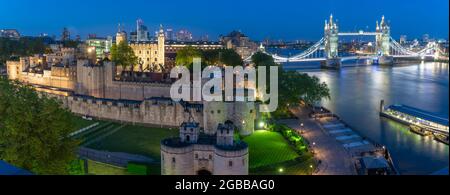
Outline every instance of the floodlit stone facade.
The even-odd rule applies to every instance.
[[[170,138],[162,141],[161,148],[161,174],[164,175],[248,175],[248,165],[249,161],[248,154],[248,147],[246,143],[234,140],[234,126],[232,122],[225,122],[225,124],[220,124],[215,128],[217,129],[214,135],[208,135],[200,132],[199,127],[199,123],[191,122],[185,122],[180,127],[180,137],[176,138]]]
[[[170,97],[171,82],[151,82],[123,81],[115,79],[115,65],[110,62],[92,63],[88,60],[78,59],[75,64],[61,65],[55,65],[51,66],[45,63],[46,58],[41,56],[22,58],[18,61],[7,61],[7,70],[9,79],[16,80],[32,85],[38,91],[55,96],[62,101],[65,106],[78,115],[88,116],[96,118],[139,124],[170,127],[178,127],[188,119],[184,109],[178,102],[174,102]],[[198,121],[205,134],[214,135],[217,131],[218,126],[226,121],[233,122],[241,135],[249,135],[253,133],[257,110],[254,102],[199,102],[190,104],[195,121]]]

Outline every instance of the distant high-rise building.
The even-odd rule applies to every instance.
[[[136,39],[136,41],[140,42],[143,41],[149,41],[149,33],[148,29],[144,24],[143,20],[139,19],[137,21]]]
[[[406,44],[407,40],[407,36],[406,35],[402,35],[401,34],[399,43],[403,45],[404,44]]]
[[[422,42],[429,42],[430,38],[429,34],[424,34],[422,37]]]
[[[181,30],[177,33],[176,37],[177,41],[191,41],[193,40],[193,36],[192,33],[185,29],[182,30]]]
[[[65,41],[70,40],[70,34],[69,30],[65,27],[63,30],[61,38],[61,41]]]
[[[106,38],[97,37],[95,34],[91,34],[86,41],[87,46],[91,48],[95,48],[96,56],[97,59],[103,59],[105,58],[107,53],[109,53],[112,46],[112,41],[114,40],[110,36]]]
[[[209,41],[209,35],[205,34],[207,35],[203,35],[200,39],[202,41]]]
[[[13,39],[19,39],[20,37],[20,35],[18,31],[14,29],[1,29],[0,32],[0,37],[8,38]]]
[[[166,39],[169,40],[174,40],[174,34],[173,29],[166,29],[166,33],[165,31],[166,35]]]

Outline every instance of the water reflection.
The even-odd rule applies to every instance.
[[[365,136],[389,147],[398,166],[403,174],[428,174],[449,166],[449,147],[428,137],[423,137],[410,132],[408,127],[393,121],[379,117],[379,104],[383,98],[387,104],[404,104],[437,113],[448,117],[449,87],[449,65],[444,63],[419,63],[415,64],[405,64],[393,67],[379,66],[370,66],[345,68],[339,71],[328,71],[328,70],[309,72],[307,73],[318,77],[329,85],[332,99],[323,102],[322,104],[336,113],[353,126]]]

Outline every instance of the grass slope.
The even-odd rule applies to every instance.
[[[281,163],[287,161],[293,160],[299,156],[293,149],[289,144],[283,137],[282,135],[276,132],[264,131],[255,131],[254,134],[243,139],[249,146],[249,169],[260,167]]]
[[[134,154],[144,155],[153,158],[158,161],[160,158],[160,144],[162,140],[166,138],[178,136],[178,130],[173,130],[157,128],[153,128],[141,126],[134,126],[128,125],[123,128],[117,132],[107,137],[101,141],[90,145],[88,147],[93,149],[114,152],[122,152]]]

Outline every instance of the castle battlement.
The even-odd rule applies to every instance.
[[[235,127],[231,121],[224,124],[219,124],[215,135],[201,133],[199,127],[199,123],[193,122],[184,122],[180,127],[180,136],[177,138],[170,138],[166,139],[161,142],[161,169],[163,175],[197,175],[206,173],[216,175],[248,175],[248,145],[243,142],[236,142],[234,139],[234,131]]]

